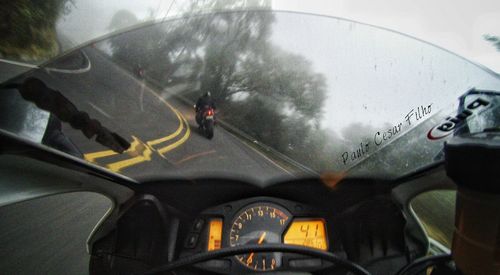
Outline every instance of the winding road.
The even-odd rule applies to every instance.
[[[192,109],[171,95],[171,91],[158,91],[149,87],[129,72],[116,65],[100,51],[88,46],[81,52],[50,65],[50,69],[42,69],[27,73],[22,77],[33,76],[44,81],[48,87],[58,90],[80,110],[88,113],[90,117],[96,119],[104,126],[128,140],[132,145],[124,154],[118,154],[87,138],[81,132],[64,123],[62,132],[73,141],[82,152],[87,161],[136,179],[164,176],[170,178],[184,175],[215,175],[220,174],[246,177],[258,184],[263,184],[271,179],[290,176],[288,171],[245,142],[220,127],[216,127],[214,139],[209,140],[198,133]],[[93,227],[109,207],[111,203],[101,195],[89,193],[78,193],[53,196],[7,206],[0,209],[0,274],[87,274],[89,257],[85,249],[86,239]],[[30,66],[0,61],[0,70],[4,80],[27,70]]]
[[[32,65],[0,60],[0,82],[22,73],[27,73],[14,81],[21,82],[23,77],[33,76],[42,79],[50,88],[58,90],[80,110],[88,113],[90,117],[97,120],[104,126],[129,141],[132,145],[124,154],[118,154],[92,140],[87,139],[81,132],[64,123],[62,131],[81,151],[86,161],[139,180],[155,177],[175,178],[188,175],[193,177],[222,174],[227,177],[242,177],[261,185],[273,179],[290,177],[291,173],[245,141],[235,136],[221,127],[216,127],[214,139],[209,140],[198,133],[192,108],[179,99],[175,94],[183,90],[178,87],[170,90],[155,90],[126,70],[111,61],[105,54],[94,48],[88,47],[45,68],[30,72]],[[88,274],[89,255],[86,251],[86,239],[95,225],[110,206],[110,201],[101,195],[87,192],[52,196],[7,206],[0,208],[0,274]],[[434,221],[442,219],[431,214],[435,200],[418,201],[420,207]],[[444,221],[445,228],[453,228],[449,221]]]

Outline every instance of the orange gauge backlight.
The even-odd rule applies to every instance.
[[[218,219],[214,219],[210,220],[209,227],[209,228],[208,251],[217,250],[221,248],[222,238],[222,231],[223,223],[222,219],[216,218]]]
[[[298,220],[294,220],[287,231],[284,237],[284,244],[299,245],[326,251],[328,246],[327,241],[325,226],[325,222],[321,219],[302,219]]]

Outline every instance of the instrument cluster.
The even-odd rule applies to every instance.
[[[245,245],[276,244],[286,244],[302,246],[325,251],[333,251],[332,225],[326,217],[320,211],[299,203],[274,198],[260,197],[222,204],[208,209],[202,212],[192,225],[192,232],[187,236],[184,246],[184,255],[192,254],[203,251],[210,251],[217,250],[223,247],[231,247]],[[222,273],[233,273],[253,271],[267,271],[290,267],[302,267],[308,270],[313,270],[324,268],[327,264],[318,259],[288,253],[274,252],[265,253],[261,252],[235,256],[226,259],[212,260],[197,266],[201,268]]]

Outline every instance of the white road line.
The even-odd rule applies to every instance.
[[[79,74],[84,73],[90,71],[92,67],[91,64],[90,60],[86,54],[82,51],[81,52],[87,60],[88,64],[85,68],[75,69],[74,70],[62,69],[46,67],[41,67],[38,65],[15,61],[12,60],[0,59],[0,62],[29,68],[34,69],[45,69],[46,71],[59,73],[72,74]]]
[[[292,176],[294,176],[294,174],[283,167],[274,161],[258,150],[254,148],[250,145],[246,143],[247,142],[241,140],[233,134],[228,131],[224,131],[227,133],[228,133],[238,140],[238,141],[246,146],[268,161],[275,166],[279,168],[288,174]]]
[[[89,104],[89,105],[100,113],[105,116],[109,119],[113,119],[113,117],[108,114],[103,110],[89,101],[86,102]]]
[[[0,57],[0,62],[2,62],[14,65],[30,68],[39,68],[39,66],[37,65],[21,62],[19,62],[11,60],[1,59]]]
[[[44,67],[45,70],[52,72],[62,73],[71,74],[79,74],[87,72],[91,70],[91,62],[87,55],[82,51],[80,51],[84,57],[88,62],[88,66],[84,68],[78,69],[73,70],[61,69],[54,68]]]

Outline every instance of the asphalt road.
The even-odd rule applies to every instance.
[[[134,178],[144,179],[153,176],[173,177],[187,175],[215,175],[220,174],[245,177],[259,184],[274,178],[291,176],[286,170],[220,127],[216,127],[214,139],[209,140],[199,134],[195,125],[193,110],[162,91],[155,91],[145,86],[143,82],[111,62],[94,48],[83,50],[91,63],[83,69],[73,68],[75,63],[81,63],[77,56],[73,63],[69,58],[51,66],[65,71],[40,70],[29,75],[42,79],[49,87],[58,90],[82,111],[86,112],[104,126],[131,142],[133,147],[123,154],[117,154],[105,147],[87,138],[80,132],[63,123],[63,133],[78,146],[88,161]],[[88,274],[88,256],[85,249],[85,242],[93,227],[109,207],[109,202],[100,195],[87,193],[83,194],[65,194],[44,198],[0,208],[0,274]],[[6,63],[0,65],[1,70],[25,70]]]
[[[82,62],[81,55],[63,60],[51,67],[61,70],[40,70],[31,75],[41,79],[51,88],[58,90],[82,111],[86,112],[104,126],[131,142],[133,147],[123,154],[117,154],[92,140],[87,139],[81,132],[63,123],[63,131],[81,150],[86,160],[119,173],[138,179],[163,176],[168,177],[207,175],[241,176],[260,184],[275,178],[290,177],[289,173],[278,164],[220,127],[216,127],[213,140],[208,140],[196,131],[193,109],[181,103],[167,91],[159,91],[146,87],[143,82],[130,73],[112,63],[103,54],[92,48],[83,50],[90,63]],[[0,208],[0,274],[88,274],[88,258],[85,248],[85,242],[93,227],[109,207],[109,201],[99,195],[87,193],[83,194],[64,194]],[[429,221],[440,224],[443,219],[434,215],[433,207],[440,198],[417,201],[417,212],[429,214]],[[0,72],[20,72],[26,69],[0,62]],[[83,64],[82,69],[74,64]],[[449,220],[443,224],[448,228]]]
[[[84,51],[90,60],[91,68],[87,73],[66,73],[42,72],[34,75],[45,81],[48,86],[60,91],[81,110],[86,112],[93,118],[99,120],[103,125],[131,142],[133,148],[124,154],[113,154],[108,149],[93,141],[89,140],[80,132],[64,124],[64,131],[85,155],[86,159],[104,167],[134,178],[146,178],[150,176],[166,176],[171,177],[187,175],[228,174],[243,176],[261,183],[279,177],[290,175],[278,165],[264,157],[259,153],[220,127],[216,127],[214,139],[209,140],[198,133],[192,109],[164,91],[153,90],[129,72],[116,65],[93,48],[88,48]],[[52,66],[57,68],[58,64]]]

